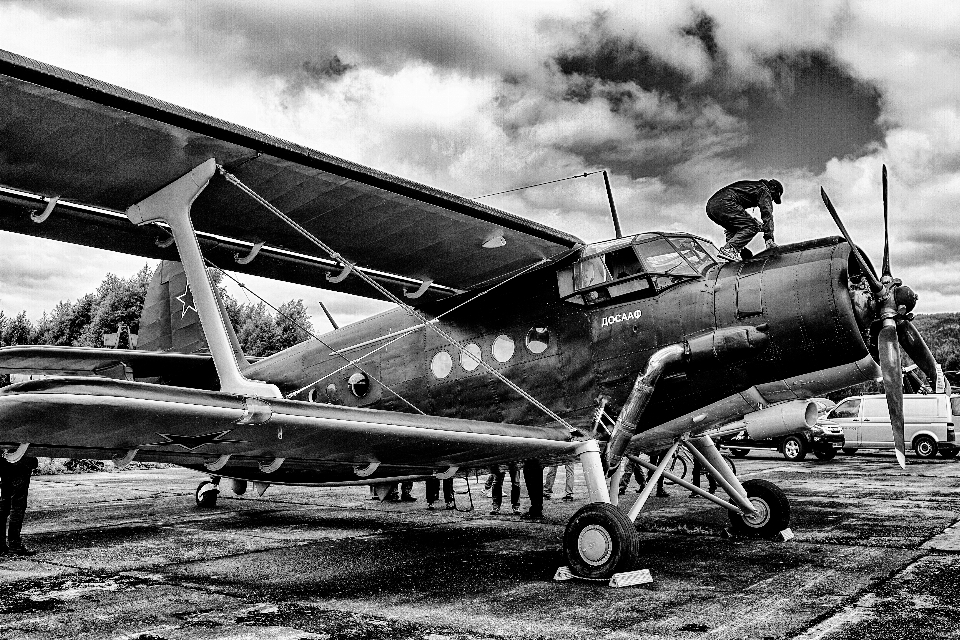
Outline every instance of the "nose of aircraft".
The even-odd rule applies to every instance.
[[[897,458],[901,467],[905,467],[904,423],[903,412],[903,377],[900,350],[901,346],[932,383],[937,379],[936,361],[919,332],[913,324],[911,311],[915,307],[918,296],[911,288],[892,276],[890,265],[888,222],[887,172],[884,164],[882,171],[885,243],[882,272],[879,280],[852,240],[825,191],[821,188],[823,201],[841,232],[849,244],[872,294],[874,317],[871,324],[871,331],[879,327],[876,333],[878,350],[877,355],[881,369],[885,393],[893,429]]]

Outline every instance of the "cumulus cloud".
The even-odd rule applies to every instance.
[[[950,252],[960,171],[959,10],[943,3],[851,2],[844,0],[786,3],[769,0],[622,4],[605,2],[479,3],[338,1],[265,3],[248,0],[209,0],[202,3],[118,3],[106,0],[46,0],[42,3],[0,0],[0,34],[5,48],[438,187],[473,196],[607,167],[625,230],[684,229],[719,239],[722,233],[703,216],[703,204],[713,191],[740,178],[777,177],[786,185],[784,204],[776,210],[779,242],[837,234],[819,199],[819,185],[825,185],[859,244],[878,262],[882,253],[879,165],[886,161],[891,172],[891,233],[895,272],[921,292],[921,312],[960,308],[957,262]],[[484,200],[494,205],[594,241],[611,236],[611,225],[601,178],[593,176]],[[336,302],[349,315],[371,310],[347,299]],[[48,272],[23,273],[23,281],[50,277]]]

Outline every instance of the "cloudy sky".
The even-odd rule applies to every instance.
[[[960,311],[960,55],[960,4],[947,2],[851,1],[552,2],[170,0],[152,3],[97,0],[0,0],[0,47],[294,141],[360,163],[470,197],[603,168],[609,169],[625,233],[684,229],[722,241],[722,232],[704,216],[704,202],[715,190],[739,178],[777,177],[785,186],[783,205],[776,208],[777,240],[782,244],[837,233],[818,196],[821,185],[828,191],[854,237],[878,266],[882,255],[881,163],[889,166],[893,273],[919,292],[919,313]],[[144,260],[0,234],[0,309],[10,314],[25,308],[31,317],[93,289],[107,271],[129,276]],[[483,200],[490,204],[593,241],[613,237],[601,176],[596,175]],[[317,291],[244,279],[277,304],[293,297],[303,298],[323,329]],[[341,321],[356,319],[384,307],[377,302],[322,293]]]

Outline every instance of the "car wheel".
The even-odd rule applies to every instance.
[[[842,452],[847,455],[855,455],[858,449],[854,448],[842,448]]]
[[[954,447],[939,450],[940,455],[945,458],[956,458],[960,452],[960,448]]]
[[[916,455],[921,458],[931,458],[936,456],[937,450],[937,445],[935,440],[929,436],[921,435],[914,439],[913,444],[913,448]]]
[[[603,579],[610,578],[614,573],[632,570],[639,554],[639,536],[634,524],[622,510],[609,504],[601,503],[590,503],[578,510],[571,518],[566,527],[563,538],[564,551],[568,564],[575,575],[587,578]]]
[[[787,460],[794,461],[800,461],[804,459],[807,453],[807,443],[802,438],[795,436],[788,436],[783,442],[782,447],[782,454]]]
[[[743,458],[747,456],[749,452],[749,449],[735,448],[731,448],[730,453],[733,457],[738,458]]]
[[[769,538],[788,527],[790,519],[790,508],[788,499],[782,490],[770,481],[759,479],[751,479],[743,482],[742,486],[746,490],[748,498],[756,509],[758,513],[743,515],[730,511],[729,515],[733,532],[739,535]]]
[[[816,457],[820,460],[826,461],[831,460],[836,457],[836,450],[832,448],[828,448],[816,449],[813,452]]]

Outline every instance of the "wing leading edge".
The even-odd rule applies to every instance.
[[[155,258],[176,259],[175,248],[157,246],[165,238],[161,229],[133,227],[120,212],[212,157],[268,201],[352,261],[375,273],[398,290],[409,289],[427,278],[435,283],[425,300],[481,286],[541,260],[559,257],[581,242],[576,237],[440,190],[381,172],[77,74],[0,50],[0,186],[0,229]],[[376,296],[351,278],[332,284],[323,276],[340,270],[328,257],[219,175],[193,204],[193,222],[208,256],[224,268],[289,281]],[[26,214],[52,196],[62,199],[46,222],[37,224]],[[261,253],[249,264],[235,263],[233,253],[244,254],[261,242]]]

